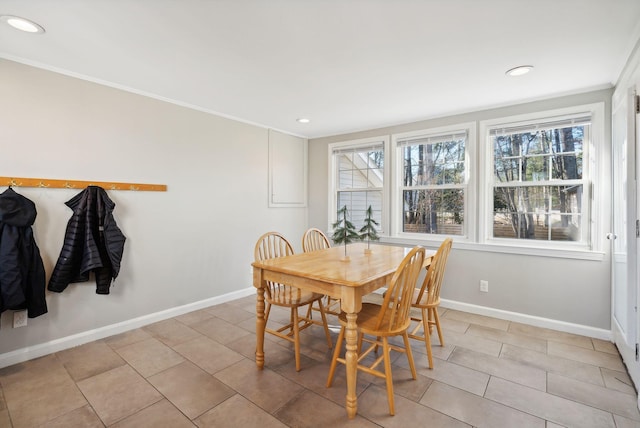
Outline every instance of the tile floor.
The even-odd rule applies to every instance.
[[[608,342],[451,310],[441,310],[446,346],[434,342],[435,368],[429,371],[423,343],[412,341],[419,379],[411,380],[405,355],[398,354],[393,366],[397,416],[389,416],[384,381],[367,375],[358,374],[358,416],[348,421],[344,407],[345,387],[344,368],[339,366],[333,388],[325,387],[331,353],[326,347],[322,329],[313,326],[303,332],[302,370],[296,373],[291,344],[267,334],[265,345],[266,367],[259,372],[254,364],[255,298],[251,296],[188,314],[0,370],[0,427],[249,427],[409,427],[640,427],[635,391],[615,347]],[[289,314],[274,308],[271,322],[285,321]],[[338,324],[331,316],[330,324]]]

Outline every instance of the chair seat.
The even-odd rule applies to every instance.
[[[362,333],[379,336],[395,336],[407,329],[410,324],[411,319],[408,319],[406,324],[397,329],[389,330],[389,316],[392,311],[387,311],[379,327],[377,324],[381,306],[379,304],[371,303],[362,303],[362,308],[357,317],[357,327]],[[346,313],[341,312],[338,318],[341,325],[346,326],[347,322],[346,317]]]
[[[270,290],[270,295],[265,295],[266,301],[277,306],[290,307],[295,307],[304,306],[322,298],[324,295],[301,289],[295,287],[282,285],[274,290]]]

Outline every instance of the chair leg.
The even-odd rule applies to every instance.
[[[294,337],[294,347],[295,357],[296,371],[300,371],[300,346],[299,327],[298,308],[292,308],[293,329]]]
[[[431,346],[428,317],[428,312],[426,309],[422,309],[423,323],[424,334],[425,344],[427,352],[429,364],[429,368],[433,368],[433,359]]]
[[[327,378],[326,388],[331,387],[334,376],[338,358],[341,350],[345,334],[345,327],[341,327],[341,329],[337,340],[332,359],[329,371],[328,380]]]
[[[394,399],[393,382],[392,377],[390,355],[390,349],[387,337],[383,337],[383,347],[386,385],[388,400],[390,415],[395,415]]]
[[[321,299],[318,300],[318,301],[320,312],[327,341],[329,350],[333,347],[330,334],[328,327],[328,324],[326,316],[324,307]]]
[[[405,331],[402,336],[403,336],[404,343],[409,364],[413,379],[417,379],[417,375],[416,371],[415,364],[411,348],[407,331]]]
[[[440,343],[440,345],[444,347],[445,346],[443,338],[443,335],[440,323],[439,316],[437,308],[433,308],[434,313],[434,317],[435,323],[437,330]]]

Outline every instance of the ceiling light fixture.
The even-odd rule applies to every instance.
[[[19,30],[30,33],[44,33],[45,31],[43,27],[36,23],[27,19],[15,16],[7,15],[2,15],[0,18],[1,21],[5,22],[12,27]]]
[[[505,74],[509,76],[520,76],[529,73],[533,68],[533,66],[529,65],[523,65],[507,70]]]
[[[305,124],[310,123],[310,119],[306,118],[300,118],[296,119],[297,122],[303,124]]]

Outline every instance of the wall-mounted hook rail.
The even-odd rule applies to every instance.
[[[99,186],[107,190],[120,190],[143,191],[167,191],[167,185],[163,184],[147,184],[137,183],[115,182],[88,181],[34,178],[4,177],[0,177],[0,186],[23,187],[56,188],[79,189],[83,189],[89,186]]]

